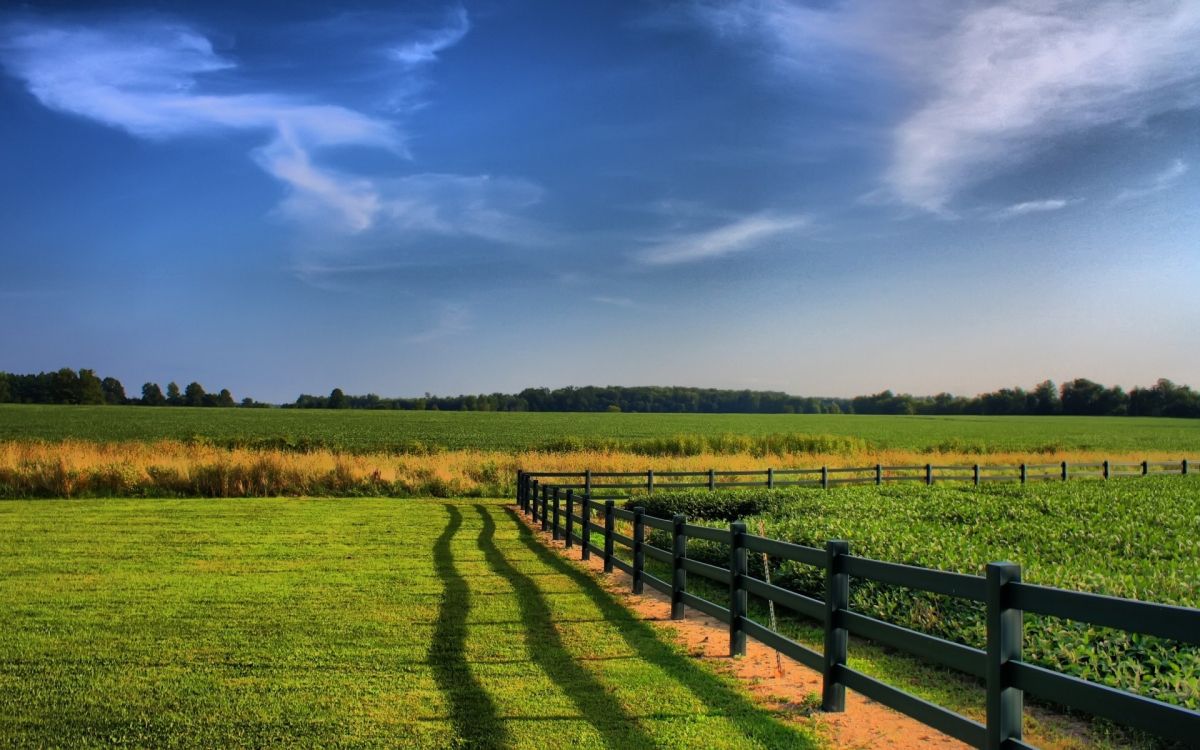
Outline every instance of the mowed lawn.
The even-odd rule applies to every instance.
[[[648,624],[636,620],[592,579],[541,546],[510,511],[495,501],[241,499],[233,500],[75,500],[0,502],[0,746],[305,746],[638,748],[643,747],[816,747],[811,731],[756,707],[733,682],[691,659]]]

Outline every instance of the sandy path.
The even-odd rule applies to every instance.
[[[668,631],[684,644],[691,655],[734,675],[745,685],[757,702],[781,713],[794,715],[821,727],[835,748],[886,748],[898,750],[918,750],[925,748],[964,750],[970,746],[852,691],[847,691],[845,713],[824,713],[818,710],[822,679],[821,674],[785,656],[781,656],[782,671],[777,670],[777,652],[752,639],[748,639],[746,657],[731,659],[728,655],[728,626],[715,619],[689,608],[685,620],[671,621],[669,597],[647,586],[643,595],[630,594],[630,577],[618,571],[604,576],[602,560],[594,554],[589,561],[580,561],[578,545],[568,551],[561,541],[554,541],[527,517],[517,513],[541,537],[543,542],[576,565],[591,572],[601,584],[644,620]]]

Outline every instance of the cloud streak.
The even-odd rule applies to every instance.
[[[1163,170],[1152,177],[1148,183],[1140,187],[1126,189],[1121,191],[1114,199],[1114,203],[1121,203],[1139,199],[1167,189],[1171,187],[1188,172],[1189,166],[1181,159],[1175,159]]]
[[[419,38],[405,42],[388,50],[388,57],[409,67],[414,67],[436,62],[439,53],[456,45],[466,36],[470,29],[469,17],[465,8],[460,6],[452,11],[445,27],[424,32]]]
[[[244,131],[264,133],[267,142],[252,152],[252,160],[287,189],[278,214],[312,227],[353,235],[375,231],[466,236],[494,242],[528,244],[540,236],[535,226],[511,213],[538,202],[542,191],[528,182],[484,176],[420,174],[391,178],[350,174],[330,166],[323,155],[332,148],[350,146],[376,149],[397,157],[408,157],[405,134],[393,121],[345,107],[272,92],[211,94],[201,91],[211,78],[237,67],[234,62],[216,53],[208,39],[185,25],[150,21],[132,21],[96,27],[28,22],[0,26],[0,61],[46,108],[92,120],[141,138],[160,140]],[[406,71],[436,61],[438,54],[461,41],[471,27],[465,10],[460,7],[453,12],[447,27],[422,32],[417,38],[388,49],[388,55]]]
[[[891,128],[891,158],[881,178],[886,189],[897,201],[935,213],[950,213],[949,202],[970,186],[1009,170],[1060,139],[1096,127],[1138,125],[1156,114],[1200,105],[1200,5],[1186,0],[1149,0],[1142,2],[1062,0],[947,3],[890,3],[879,0],[851,0],[819,8],[778,0],[742,0],[731,3],[696,2],[689,12],[721,38],[734,41],[751,40],[772,52],[774,61],[800,75],[825,74],[839,67],[857,72],[866,69],[910,93],[910,108]]]
[[[1023,202],[1011,205],[996,212],[993,217],[1000,219],[1014,218],[1030,214],[1051,212],[1061,210],[1076,201],[1069,199],[1056,198]]]
[[[811,224],[809,218],[802,215],[757,214],[736,220],[708,230],[688,233],[660,240],[635,254],[636,261],[645,266],[665,266],[696,262],[759,249],[774,241],[779,241],[789,234],[793,234]]]

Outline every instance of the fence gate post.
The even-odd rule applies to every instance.
[[[821,473],[821,484],[823,489],[829,489],[829,472],[827,466],[822,466]]]
[[[644,546],[644,507],[635,507],[633,523],[633,559],[632,594],[643,594]]]
[[[539,484],[539,480],[532,480],[531,485],[531,496],[528,502],[532,516],[532,520],[536,523],[539,519],[538,512]]]
[[[675,620],[684,619],[684,611],[683,594],[686,590],[686,571],[683,566],[686,555],[686,543],[687,539],[685,532],[686,516],[682,514],[673,515],[672,576],[671,618]]]
[[[767,468],[767,489],[773,489],[775,483],[774,476],[774,472],[773,468]]]
[[[875,485],[881,485],[883,480],[882,465],[878,463],[875,466]]]
[[[730,566],[730,657],[743,656],[746,652],[746,635],[744,629],[744,621],[747,611],[747,594],[743,581],[747,567],[747,551],[744,545],[746,527],[743,522],[735,522],[730,525],[731,541]]]
[[[549,515],[549,505],[550,489],[547,485],[542,488],[541,527],[542,531],[548,531],[550,522]]]
[[[1189,461],[1183,458],[1181,466],[1181,475],[1187,476],[1189,472]]]
[[[708,474],[708,488],[711,492],[715,490],[715,469],[709,469]]]
[[[517,471],[516,492],[516,496],[517,504],[523,513],[525,508],[524,485],[524,473],[521,469]]]
[[[604,572],[611,573],[613,569],[613,559],[614,541],[613,537],[614,529],[614,500],[606,500],[605,505],[604,528],[604,553],[603,558],[604,568]]]
[[[1107,481],[1110,477],[1110,464],[1109,460],[1103,460],[1103,478]]]
[[[980,467],[978,463],[973,465],[973,471],[974,484],[977,488],[980,483]]]
[[[826,602],[824,664],[822,700],[822,711],[841,712],[845,710],[845,687],[838,679],[838,669],[848,661],[848,631],[839,625],[840,611],[849,608],[849,576],[842,569],[840,557],[849,554],[848,541],[834,540],[826,543],[826,572],[825,595]]]
[[[557,541],[560,537],[560,521],[561,517],[560,506],[560,490],[556,487],[553,492],[552,511],[552,538]]]
[[[1021,569],[1019,565],[1005,562],[987,564],[986,572],[987,597],[986,602],[987,656],[986,679],[987,686],[986,709],[987,749],[1000,750],[1008,740],[1021,740],[1022,734],[1023,692],[1010,684],[1006,668],[1007,663],[1020,659],[1023,639],[1023,612],[1008,605],[1007,585],[1021,581]]]
[[[590,469],[585,470],[584,477],[584,482],[585,486],[584,489],[585,495],[591,496],[592,484],[592,473]]]
[[[1148,474],[1148,460],[1142,460],[1141,467],[1142,475],[1145,476]]]
[[[574,489],[568,489],[566,495],[565,539],[565,547],[569,548],[573,546],[574,516]]]
[[[925,477],[927,486],[933,484],[933,471],[932,464],[927,463],[925,466]]]
[[[1061,473],[1062,481],[1066,482],[1069,478],[1068,467],[1068,462],[1064,460],[1061,467]]]
[[[1020,470],[1020,483],[1024,485],[1027,481],[1027,466],[1025,463],[1021,463],[1019,468]]]
[[[647,492],[652,494],[654,486],[654,473],[652,469],[647,471]]]
[[[590,559],[591,552],[590,547],[591,521],[591,502],[590,495],[586,494],[582,497],[581,548],[581,559],[586,560]]]

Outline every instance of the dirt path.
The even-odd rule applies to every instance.
[[[561,541],[551,541],[549,532],[544,534],[524,514],[517,514],[542,537],[545,543],[575,564],[592,572],[602,585],[642,618],[668,631],[684,644],[691,655],[734,675],[747,687],[756,701],[769,708],[790,710],[821,727],[835,748],[887,748],[897,750],[920,750],[926,748],[941,750],[967,750],[970,746],[852,691],[846,692],[846,711],[840,714],[819,712],[822,674],[782,655],[782,671],[777,670],[776,651],[748,638],[746,657],[732,660],[728,655],[728,627],[718,620],[691,609],[683,621],[670,620],[670,598],[647,586],[643,595],[630,594],[630,577],[618,571],[604,576],[602,559],[594,555],[587,561],[580,560],[577,546],[568,551]]]

